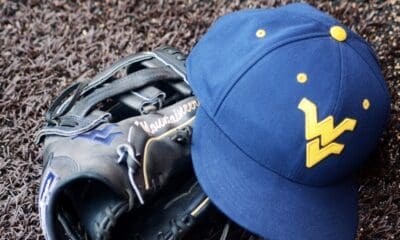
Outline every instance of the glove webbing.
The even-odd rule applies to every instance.
[[[37,135],[36,142],[39,142],[42,136],[49,134],[53,134],[61,136],[72,136],[87,131],[100,124],[109,120],[111,116],[109,113],[105,113],[93,112],[90,116],[85,116],[95,105],[104,100],[130,90],[139,89],[145,90],[149,84],[164,80],[179,80],[184,74],[180,71],[178,62],[183,60],[179,58],[175,59],[170,55],[176,52],[170,52],[166,53],[162,50],[158,50],[153,53],[148,53],[129,56],[123,59],[96,76],[91,82],[84,82],[75,84],[63,91],[61,95],[57,98],[51,106],[46,114],[46,119],[51,128],[46,127]],[[96,89],[82,100],[78,100],[80,96],[106,82],[111,79],[115,73],[123,68],[135,63],[140,63],[146,61],[156,61],[161,62],[163,67],[142,69],[128,75]],[[180,81],[170,83],[173,88],[184,96],[191,96],[191,91],[187,84]],[[146,104],[145,100],[138,111],[142,113],[147,113],[142,108]],[[70,97],[66,99],[74,91],[76,92]],[[173,51],[170,49],[164,49],[166,50]]]
[[[163,68],[144,69],[128,75],[120,79],[118,79],[97,89],[86,98],[84,98],[80,101],[78,101],[75,107],[70,112],[85,116],[90,109],[98,103],[110,97],[112,97],[127,91],[130,89],[134,89],[142,87],[155,82],[160,81],[179,79],[179,76],[168,67],[161,67]]]

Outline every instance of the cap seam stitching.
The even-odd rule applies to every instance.
[[[336,97],[336,100],[334,101],[332,113],[335,117],[336,116],[338,109],[338,103],[342,96],[342,91],[341,91],[343,87],[343,76],[344,78],[343,70],[344,72],[343,56],[341,44],[338,44],[339,52],[340,69],[339,74],[340,74],[339,81],[338,93]]]
[[[271,53],[281,47],[294,43],[310,39],[328,37],[327,33],[321,34],[323,33],[320,33],[316,34],[310,34],[300,37],[295,37],[285,41],[281,41],[274,45],[272,48],[265,52],[260,55],[254,62],[248,63],[247,62],[248,66],[244,65],[241,66],[245,66],[245,69],[240,73],[236,79],[226,91],[219,104],[212,115],[213,116],[215,117],[218,113],[221,107],[225,101],[226,99],[230,94],[232,90],[240,81],[245,74],[249,71],[262,59],[267,55]]]

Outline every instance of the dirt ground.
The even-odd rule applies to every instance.
[[[119,58],[138,51],[152,49],[158,46],[168,44],[182,49],[187,53],[215,19],[224,14],[238,9],[261,7],[274,7],[286,4],[290,1],[216,1],[173,0],[143,1],[136,0],[118,1],[109,0],[103,1],[10,1],[0,0],[0,184],[0,239],[42,239],[37,212],[37,196],[41,171],[41,149],[33,143],[34,134],[43,123],[43,115],[54,96],[72,82],[90,77]],[[360,221],[358,235],[358,239],[400,239],[400,160],[399,156],[400,124],[400,0],[383,1],[310,1],[311,4],[333,15],[369,41],[376,51],[392,96],[391,120],[388,129],[375,153],[360,173],[359,206]],[[197,228],[187,239],[219,239],[225,219],[221,216]],[[258,239],[236,226],[231,232],[228,239]]]

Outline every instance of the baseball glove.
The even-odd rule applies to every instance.
[[[92,80],[73,84],[61,93],[55,100],[46,114],[46,126],[37,134],[37,142],[44,141],[44,168],[39,197],[39,209],[42,228],[46,239],[121,239],[121,236],[134,236],[138,239],[179,239],[209,207],[208,199],[198,186],[191,169],[190,150],[191,128],[198,103],[185,79],[184,55],[175,49],[166,47],[150,52],[146,52],[126,57],[99,74]]]

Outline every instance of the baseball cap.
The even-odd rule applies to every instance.
[[[373,50],[362,38],[332,17],[306,4],[291,4],[280,8],[244,10],[226,15],[218,19],[192,50],[187,61],[188,80],[201,105],[196,114],[192,143],[192,155],[194,168],[200,184],[213,203],[236,223],[267,239],[354,239],[358,222],[357,194],[358,186],[355,177],[358,169],[375,147],[387,123],[390,109],[390,97]]]

